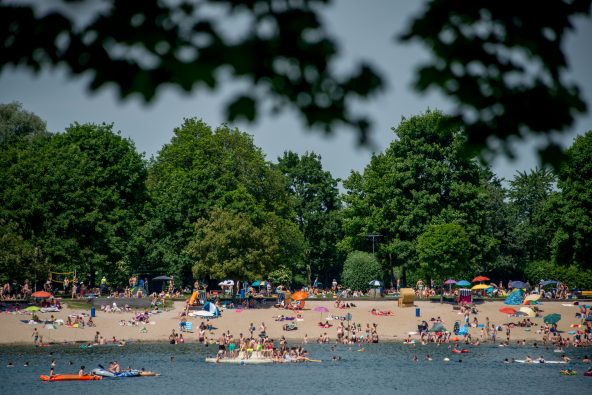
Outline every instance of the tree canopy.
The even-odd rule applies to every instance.
[[[227,120],[255,120],[262,108],[295,110],[307,126],[330,132],[344,124],[356,130],[360,141],[366,142],[371,123],[370,116],[352,110],[356,102],[367,99],[385,87],[385,80],[369,60],[361,60],[350,70],[337,72],[339,39],[330,35],[322,16],[330,0],[217,0],[173,2],[146,0],[139,3],[121,0],[109,0],[97,5],[91,0],[61,0],[41,8],[39,4],[7,2],[0,4],[0,40],[3,44],[0,72],[9,64],[35,71],[60,65],[75,75],[91,75],[91,91],[113,82],[123,99],[136,93],[148,101],[158,95],[160,86],[171,85],[187,91],[218,88],[227,80],[246,82],[246,87],[236,93],[226,107]],[[418,69],[416,88],[422,92],[435,87],[457,103],[456,113],[450,120],[463,122],[469,148],[485,157],[490,153],[513,154],[508,143],[510,137],[524,138],[528,134],[550,134],[569,128],[577,115],[587,110],[577,85],[565,78],[568,66],[563,49],[565,34],[573,29],[573,20],[590,14],[592,0],[565,0],[533,3],[494,1],[465,2],[444,0],[430,0],[399,37],[404,42],[419,40],[433,54],[433,60]],[[561,150],[550,138],[540,155],[543,161],[557,163]],[[86,11],[85,17],[76,17],[81,9]],[[491,141],[501,142],[499,150]]]
[[[12,144],[0,145],[2,152],[0,164],[0,199],[3,203],[0,209],[0,219],[5,221],[18,236],[12,237],[12,245],[18,245],[20,237],[36,252],[31,257],[45,257],[51,271],[79,271],[81,278],[93,277],[97,271],[114,279],[121,279],[128,275],[136,263],[130,261],[129,241],[140,224],[139,217],[147,197],[145,191],[146,169],[141,155],[137,153],[132,142],[114,133],[111,125],[73,124],[64,133],[40,137],[31,141],[22,140]]]

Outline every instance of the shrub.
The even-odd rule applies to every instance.
[[[353,290],[359,290],[366,291],[369,287],[369,283],[373,280],[382,278],[382,267],[373,254],[360,251],[354,251],[349,254],[344,264],[341,279],[342,283],[344,286]]]

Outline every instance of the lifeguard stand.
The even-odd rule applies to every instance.
[[[401,288],[400,291],[400,296],[398,300],[398,306],[401,307],[412,307],[414,306],[415,296],[415,291],[411,288]]]
[[[468,304],[472,303],[472,294],[470,289],[460,289],[459,292],[459,294],[457,302],[459,303],[463,303],[463,302]]]

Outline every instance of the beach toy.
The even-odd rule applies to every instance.
[[[573,376],[577,375],[577,371],[571,370],[561,370],[560,373],[562,375],[569,376]]]
[[[115,378],[136,377],[141,375],[139,370],[135,370],[125,371],[117,373],[111,372],[105,369],[99,368],[95,369],[93,369],[92,373],[97,376],[113,378]]]
[[[48,376],[44,375],[40,375],[40,379],[43,381],[87,381],[102,380],[102,376],[86,375],[81,376],[77,374],[60,374],[58,375]]]

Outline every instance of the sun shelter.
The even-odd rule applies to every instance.
[[[516,288],[507,296],[504,302],[504,304],[511,305],[520,305],[522,304],[523,294],[523,290],[520,288]]]
[[[401,288],[400,291],[400,296],[398,300],[398,306],[401,307],[413,307],[414,305],[415,297],[415,293],[413,289],[411,288]]]
[[[220,316],[220,312],[218,308],[215,304],[210,302],[206,302],[203,306],[203,309],[199,311],[189,313],[190,316],[197,316],[203,318],[216,318]]]

